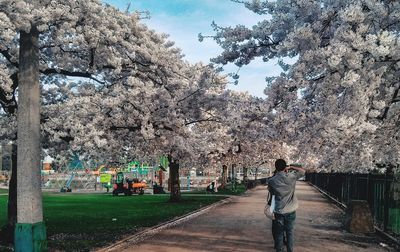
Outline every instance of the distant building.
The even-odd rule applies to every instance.
[[[1,145],[0,146],[0,170],[6,171],[10,171],[12,166],[12,157],[11,159],[12,151],[12,145],[10,144],[3,144]]]
[[[51,163],[49,163],[43,162],[43,165],[42,170],[51,170]]]

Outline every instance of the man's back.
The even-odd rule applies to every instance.
[[[275,166],[277,174],[268,181],[268,186],[270,191],[275,197],[274,218],[272,227],[274,238],[275,247],[276,251],[283,251],[284,241],[284,234],[286,234],[287,241],[286,246],[288,252],[292,252],[294,244],[294,225],[296,217],[296,210],[298,206],[297,199],[295,195],[295,190],[296,180],[305,175],[305,170],[303,168],[292,166],[287,166],[286,161],[282,159],[277,159],[275,162]]]
[[[273,177],[268,181],[268,186],[273,195],[275,195],[275,208],[274,212],[279,214],[283,214],[290,213],[296,211],[298,206],[297,199],[295,195],[295,186],[298,179],[304,175],[304,173],[295,171],[296,172],[279,172]]]

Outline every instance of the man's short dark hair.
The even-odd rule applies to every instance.
[[[277,159],[275,162],[275,167],[277,171],[283,171],[287,166],[286,161],[282,159]]]

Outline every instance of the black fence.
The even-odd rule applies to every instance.
[[[366,200],[369,204],[376,226],[385,231],[397,237],[400,237],[400,182],[395,179],[392,175],[356,174],[340,173],[308,173],[306,176],[306,180],[319,188],[343,204],[347,206],[351,200]]]
[[[262,178],[260,179],[252,180],[248,180],[246,183],[246,188],[249,189],[255,188],[258,185],[265,185],[266,183],[267,178]]]

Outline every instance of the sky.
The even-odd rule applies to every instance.
[[[211,39],[206,39],[202,42],[198,42],[198,34],[209,35],[214,35],[211,25],[213,20],[220,26],[234,26],[238,24],[242,24],[250,27],[266,17],[258,15],[245,8],[242,4],[235,3],[228,0],[104,0],[104,2],[117,7],[125,12],[130,2],[130,11],[150,11],[150,19],[142,19],[150,28],[162,33],[166,33],[170,35],[170,40],[174,41],[176,46],[181,48],[186,60],[193,63],[201,61],[205,63],[209,62],[210,58],[216,57],[222,51],[218,45]],[[281,70],[276,61],[264,62],[260,59],[257,59],[248,65],[241,68],[239,72],[240,77],[238,85],[231,84],[227,87],[233,90],[246,91],[255,96],[264,97],[263,91],[266,85],[265,77],[279,75]],[[232,64],[224,67],[226,73],[237,72],[238,68]]]

